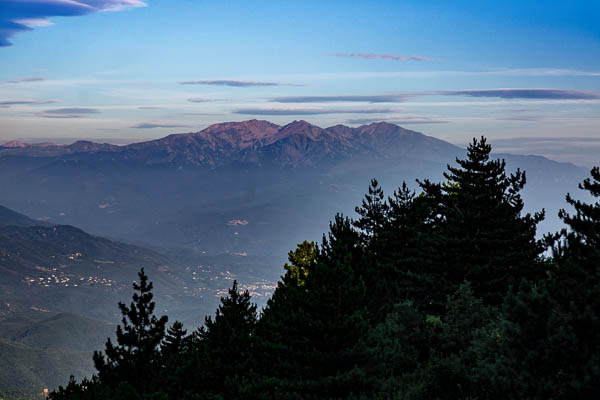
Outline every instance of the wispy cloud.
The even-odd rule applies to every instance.
[[[330,102],[361,102],[376,103],[399,102],[405,101],[408,96],[404,94],[383,94],[379,95],[341,95],[319,96],[294,96],[280,97],[271,99],[272,102],[285,103],[307,103]]]
[[[22,83],[35,82],[44,81],[48,80],[44,77],[24,77],[22,78],[18,78],[11,80],[6,81],[5,83],[17,84]],[[0,31],[1,33],[1,29],[0,27]]]
[[[242,87],[244,88],[249,87],[262,87],[285,86],[290,86],[301,87],[306,85],[301,84],[289,83],[273,82],[257,81],[235,80],[190,80],[186,81],[178,82],[183,85],[208,85],[219,86]]]
[[[100,113],[100,110],[93,108],[69,107],[71,108],[67,108],[49,109],[37,114],[38,116],[46,118],[80,118],[87,115]]]
[[[455,70],[401,71],[365,71],[314,73],[308,74],[301,74],[295,75],[296,79],[319,79],[330,80],[353,79],[390,79],[394,78],[407,79],[428,79],[442,77],[476,76],[541,77],[560,77],[564,76],[581,77],[596,77],[600,76],[600,71],[596,70],[587,70],[550,68],[546,67],[544,68],[495,68],[487,70]]]
[[[102,11],[117,11],[130,8],[144,7],[147,6],[146,2],[141,0],[11,0],[9,1],[2,1],[2,11],[0,14],[0,47],[13,45],[10,40],[20,33],[25,31],[29,31],[37,27],[47,26],[53,24],[48,18],[59,16],[79,16]]]
[[[346,120],[346,123],[356,125],[361,125],[368,124],[376,122],[386,122],[399,125],[422,124],[431,124],[448,123],[449,121],[435,119],[424,117],[406,117],[402,118],[387,118],[382,119],[372,118],[368,118],[350,119]]]
[[[188,102],[199,103],[213,102],[220,101],[216,99],[204,98],[196,97],[194,98],[188,98],[187,100]]]
[[[509,99],[582,99],[586,100],[596,99],[600,99],[600,93],[589,91],[555,89],[533,88],[504,88],[500,89],[487,89],[465,90],[424,92],[425,95],[447,95],[458,96],[481,97],[489,97]]]
[[[139,106],[138,109],[143,110],[155,110],[162,109],[162,107],[154,106]]]
[[[71,108],[62,108],[46,110],[45,113],[52,114],[87,114],[100,113],[100,110],[93,108],[69,107]]]
[[[495,69],[488,71],[482,71],[480,74],[508,76],[571,76],[592,77],[596,77],[600,76],[600,71],[586,71],[569,69],[551,68],[514,68],[510,69]]]
[[[541,100],[539,99],[552,100],[589,100],[600,99],[600,92],[588,91],[556,89],[536,88],[500,88],[498,89],[484,89],[462,90],[438,91],[402,92],[391,94],[369,95],[336,95],[314,96],[296,96],[280,97],[271,99],[272,102],[285,103],[314,103],[337,102],[362,102],[373,103],[396,102],[403,102],[410,98],[438,95],[439,96],[461,96],[483,98],[524,99]]]
[[[374,60],[382,60],[405,61],[433,61],[431,58],[422,56],[412,56],[393,54],[385,54],[363,53],[336,53],[331,55],[333,56],[343,58],[358,58]]]
[[[534,122],[539,120],[540,118],[539,116],[529,115],[517,115],[513,116],[509,116],[499,117],[497,118],[498,120],[507,121],[530,122]]]
[[[53,22],[47,19],[43,18],[24,18],[26,19],[22,19],[14,20],[16,23],[24,25],[29,28],[42,27],[50,26],[55,24]]]
[[[0,106],[7,106],[5,107],[16,105],[37,105],[46,104],[59,103],[62,101],[55,99],[39,100],[19,99],[17,100],[6,100],[0,101]]]
[[[133,126],[132,127],[132,128],[139,129],[145,129],[164,128],[171,128],[188,127],[188,125],[170,123],[152,122],[148,122],[146,123],[140,123]]]
[[[280,115],[311,115],[334,114],[384,114],[394,112],[394,110],[388,109],[372,109],[350,108],[285,108],[278,107],[276,108],[244,108],[232,111],[236,114],[249,115],[269,115],[273,116]]]

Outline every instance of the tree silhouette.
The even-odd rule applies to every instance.
[[[133,300],[129,306],[123,303],[118,303],[122,316],[122,324],[117,327],[116,335],[117,345],[113,344],[112,340],[108,338],[104,352],[95,352],[93,358],[100,382],[114,389],[124,382],[129,384],[140,393],[151,391],[158,383],[155,379],[158,370],[159,346],[164,337],[167,320],[167,315],[157,318],[154,313],[155,304],[152,300],[152,284],[142,268],[138,274],[140,283],[134,282],[133,287],[135,291],[132,298]]]

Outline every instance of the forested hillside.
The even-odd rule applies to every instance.
[[[108,335],[114,334],[115,325],[70,313],[62,313],[54,314],[30,311],[2,320],[0,326],[0,353],[4,367],[0,371],[0,399],[29,399],[42,392],[43,388],[51,389],[63,383],[70,375],[74,375],[80,379],[94,372],[93,364],[90,360],[94,349],[102,345]]]
[[[447,168],[444,182],[419,181],[416,189],[403,184],[387,198],[374,179],[354,220],[337,214],[321,243],[303,242],[291,253],[275,293],[260,313],[247,292],[240,292],[235,282],[213,318],[209,316],[199,330],[155,315],[151,284],[142,269],[131,305],[119,304],[123,319],[116,333],[116,342],[108,340],[104,350],[93,355],[98,375],[80,382],[72,381],[50,395],[50,399],[432,399],[531,399],[600,398],[600,168],[596,167],[579,188],[595,198],[591,204],[566,197],[571,208],[558,214],[568,228],[538,240],[535,227],[544,217],[543,210],[533,215],[524,213],[520,193],[526,183],[525,172],[506,173],[504,161],[490,159],[491,148],[484,138],[471,142],[466,158]]]

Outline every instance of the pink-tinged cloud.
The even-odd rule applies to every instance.
[[[70,107],[68,108],[62,108],[45,110],[45,111],[37,114],[38,116],[46,118],[81,118],[88,115],[100,113],[101,111],[95,108]]]
[[[290,96],[274,98],[270,100],[271,102],[284,103],[308,103],[331,102],[357,102],[380,103],[389,103],[402,102],[407,99],[407,95],[403,94],[382,94],[380,95],[332,95],[318,96],[320,95],[312,96]]]
[[[132,127],[132,128],[139,129],[145,129],[164,128],[171,128],[186,127],[189,125],[170,123],[152,122],[149,122],[145,123],[140,123],[133,126]]]
[[[301,108],[280,107],[274,108],[270,107],[264,108],[255,107],[257,108],[244,108],[232,111],[236,114],[247,115],[276,116],[295,115],[313,115],[336,114],[385,114],[394,112],[394,110],[382,108],[383,109],[363,108],[325,108],[321,107]]]
[[[385,54],[363,53],[337,53],[332,56],[343,58],[360,58],[374,60],[382,60],[405,61],[433,61],[432,59],[427,57],[421,56],[412,56],[392,54]]]
[[[403,118],[368,118],[350,119],[346,120],[346,123],[354,125],[362,125],[380,122],[385,122],[398,125],[409,125],[413,124],[417,125],[424,124],[438,124],[447,123],[450,121],[429,118],[427,117],[405,117]]]

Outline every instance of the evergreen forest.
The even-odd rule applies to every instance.
[[[504,160],[490,158],[491,147],[483,137],[470,143],[466,157],[447,167],[442,183],[420,180],[414,188],[405,183],[387,196],[374,178],[353,219],[337,214],[320,243],[305,241],[290,253],[278,286],[264,309],[259,310],[248,292],[239,291],[235,281],[215,313],[197,329],[155,314],[150,278],[141,269],[130,304],[119,304],[123,322],[117,328],[115,341],[108,339],[104,350],[94,353],[95,376],[78,382],[73,379],[49,395],[50,400],[152,399],[156,400],[255,399],[600,399],[600,167],[593,168],[589,177],[580,184],[581,194],[593,200],[589,203],[567,193],[567,208],[558,213],[565,225],[564,230],[538,238],[535,226],[545,218],[544,211],[527,214],[520,193],[526,184],[525,171],[508,172]]]

